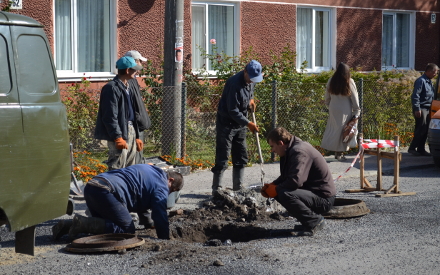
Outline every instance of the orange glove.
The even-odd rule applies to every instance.
[[[264,184],[261,190],[261,195],[266,198],[270,198],[269,197],[266,192],[266,191],[268,188],[268,184]]]
[[[261,190],[261,193],[263,197],[269,198],[273,198],[277,196],[276,185],[275,185],[272,183],[268,184],[264,184],[264,185]]]
[[[247,126],[252,133],[259,132],[259,129],[258,129],[257,125],[252,122],[249,122]]]
[[[255,112],[256,108],[256,105],[254,99],[250,99],[249,106],[249,107],[251,111],[251,112]]]
[[[124,149],[128,149],[128,146],[125,140],[121,137],[119,139],[118,137],[115,141],[116,145],[116,148],[121,150]]]
[[[136,139],[136,143],[137,149],[138,152],[142,150],[143,148],[143,144],[142,140],[138,139]]]

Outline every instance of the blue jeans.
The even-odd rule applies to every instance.
[[[118,200],[116,198],[113,194],[106,189],[90,185],[86,185],[84,189],[84,198],[92,216],[105,219],[105,233],[135,233],[135,226],[132,218],[126,206]]]
[[[248,162],[248,158],[246,140],[246,134],[247,130],[246,126],[243,127],[228,119],[217,114],[216,129],[216,150],[215,165],[212,169],[213,174],[221,174],[227,169],[228,165],[228,161],[230,152],[232,152],[232,163],[234,167],[241,168],[246,166]]]

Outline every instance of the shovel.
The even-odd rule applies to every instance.
[[[255,132],[256,139],[258,150],[260,162],[261,174],[261,183],[263,187],[264,185],[264,177],[265,173],[263,169],[263,158],[260,144],[258,132]],[[257,125],[256,123],[255,112],[252,112],[253,123],[256,125]]]
[[[263,165],[264,163],[261,149],[258,132],[255,133],[256,137],[256,138],[258,150],[260,160],[261,176],[261,185],[263,188],[264,184],[264,177],[265,173],[263,169]],[[274,200],[273,198],[271,199],[268,198],[266,201],[266,210],[267,212],[271,212],[273,211],[271,207],[271,205]],[[253,123],[256,125],[257,125],[256,123],[255,112],[251,112],[252,114]]]

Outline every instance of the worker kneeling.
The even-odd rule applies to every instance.
[[[92,217],[86,217],[78,215],[74,216],[73,220],[68,223],[62,221],[53,227],[53,236],[56,239],[67,233],[72,240],[80,233],[104,234],[111,233],[135,233],[135,226],[130,212],[134,212],[140,215],[148,209],[152,209],[152,217],[158,238],[163,239],[169,239],[169,225],[167,211],[167,203],[168,195],[172,192],[181,190],[183,186],[183,178],[181,174],[177,172],[171,171],[166,172],[155,166],[144,164],[139,164],[103,173],[96,176],[88,182],[84,190],[84,197]]]
[[[272,151],[280,156],[280,167],[281,175],[270,184],[264,184],[261,193],[264,197],[270,198],[274,198],[294,217],[302,224],[302,229],[298,235],[303,236],[312,236],[324,227],[325,223],[322,213],[328,212],[333,206],[335,199],[336,190],[332,176],[328,166],[323,156],[310,144],[289,133],[286,129],[279,127],[271,131],[268,135],[267,139]]]

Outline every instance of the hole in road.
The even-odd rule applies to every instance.
[[[195,225],[183,225],[175,226],[171,231],[174,238],[186,242],[195,242],[204,243],[210,240],[220,240],[223,242],[230,239],[233,242],[248,242],[254,240],[272,237],[291,236],[292,229],[281,230],[283,229],[268,229],[248,224],[230,223],[220,223],[214,222],[212,223],[203,223]]]

